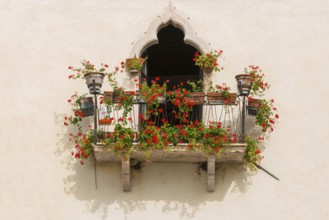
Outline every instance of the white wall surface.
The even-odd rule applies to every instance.
[[[62,121],[63,115],[70,110],[66,101],[74,91],[87,91],[84,81],[69,81],[67,66],[78,65],[80,60],[88,59],[96,63],[106,62],[113,67],[129,55],[133,43],[142,37],[152,20],[163,13],[169,1],[153,0],[134,1],[50,0],[24,0],[18,1],[0,0],[0,98],[1,102],[0,127],[0,220],[31,220],[48,219],[52,220],[91,219],[210,219],[315,219],[324,220],[329,218],[328,159],[329,149],[326,139],[329,133],[328,104],[329,98],[328,77],[329,47],[329,1],[293,0],[210,1],[174,0],[173,4],[183,17],[188,18],[195,32],[215,49],[223,49],[225,55],[224,70],[214,77],[218,83],[226,82],[234,88],[235,82],[234,76],[243,72],[243,68],[251,64],[260,65],[267,75],[267,79],[272,85],[268,96],[274,98],[280,114],[280,125],[267,141],[262,165],[279,177],[279,182],[260,171],[255,175],[249,175],[242,166],[220,165],[216,172],[216,190],[213,194],[206,191],[204,170],[198,174],[197,165],[189,164],[152,164],[143,168],[141,172],[133,171],[132,192],[122,193],[120,165],[102,164],[97,167],[98,190],[95,189],[92,159],[82,166],[71,158],[67,143],[63,137],[68,135]]]

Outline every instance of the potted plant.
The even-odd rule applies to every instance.
[[[201,105],[205,104],[205,96],[203,80],[200,80],[196,81],[187,81],[187,83],[191,88],[188,93],[186,97],[188,100],[193,102],[195,106],[196,105]]]
[[[106,72],[108,65],[106,64],[101,64],[101,68],[97,69],[96,70],[95,65],[86,60],[82,60],[81,63],[82,67],[74,68],[76,67],[70,66],[67,68],[71,70],[76,73],[72,75],[69,75],[69,78],[75,79],[80,78],[84,78],[89,89],[91,94],[100,94],[101,92],[101,88],[103,83],[103,79],[105,75],[106,75],[110,77],[112,76],[110,74]]]
[[[232,93],[229,91],[231,91],[230,87],[228,87],[225,83],[221,85],[216,85],[214,90],[213,91],[215,92],[207,92],[207,100],[209,104],[217,104],[232,105],[236,103],[236,93]]]
[[[210,73],[214,71],[220,71],[220,69],[224,69],[222,67],[220,68],[217,61],[218,57],[219,57],[222,55],[223,51],[221,50],[218,51],[214,50],[216,51],[211,51],[207,53],[203,52],[200,55],[198,51],[195,52],[193,60],[194,61],[196,66],[200,66],[202,70],[206,73]]]
[[[239,75],[235,78],[240,77],[242,81],[244,78],[248,77],[251,83],[249,90],[250,90],[250,95],[252,95],[248,98],[247,111],[250,116],[251,115],[256,116],[261,105],[262,100],[259,98],[254,98],[257,97],[261,97],[263,96],[265,91],[269,89],[270,85],[266,82],[264,80],[265,75],[262,71],[258,66],[250,65],[249,68],[245,68],[244,73],[245,71],[245,74]]]
[[[147,58],[147,57],[143,59],[144,58],[138,58],[137,59],[136,54],[134,58],[127,58],[126,61],[125,66],[127,71],[128,71],[132,74],[141,72],[141,70],[145,61]]]

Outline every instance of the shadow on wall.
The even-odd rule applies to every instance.
[[[126,193],[122,191],[121,176],[121,164],[117,163],[98,163],[96,167],[96,176],[94,170],[94,162],[93,158],[88,159],[83,166],[69,154],[73,149],[68,140],[71,131],[64,127],[62,120],[64,116],[55,114],[55,122],[60,128],[57,145],[58,149],[55,153],[62,161],[62,163],[71,174],[63,178],[64,188],[65,193],[73,195],[78,200],[85,202],[87,210],[92,213],[101,213],[104,219],[108,218],[110,214],[109,208],[122,210],[126,216],[132,214],[136,211],[142,211],[154,206],[158,209],[160,208],[164,213],[173,212],[178,212],[182,217],[191,218],[210,201],[223,201],[227,193],[231,193],[241,194],[247,191],[250,185],[250,173],[246,172],[245,166],[237,164],[216,164],[216,191],[212,193],[207,192],[206,187],[206,172],[201,169],[199,164],[158,164],[154,163],[143,164],[142,169],[138,170],[131,169],[131,177],[132,188],[131,192]],[[95,183],[95,175],[97,178],[97,190]]]

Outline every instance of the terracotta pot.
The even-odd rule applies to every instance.
[[[226,100],[222,95],[222,93],[214,92],[208,92],[207,95],[207,100],[209,104],[219,104],[234,105],[236,102],[236,95],[238,94],[234,93],[230,93],[231,98],[232,97],[230,102],[229,103],[225,103],[225,99]]]
[[[195,105],[201,105],[205,104],[205,93],[203,92],[191,92],[190,94],[185,97],[190,101],[193,101]]]
[[[250,100],[248,99],[247,109],[248,115],[256,116],[258,113],[260,107],[262,103],[260,99],[254,99]]]
[[[214,69],[215,68],[209,67],[207,67],[201,66],[201,69],[206,73],[212,73]],[[215,57],[213,58],[212,59],[212,63],[215,65],[217,62],[217,58]]]
[[[105,91],[104,94],[104,101],[108,101],[109,100],[113,102],[114,103],[119,103],[121,102],[120,97],[117,95],[118,94],[112,91],[108,92],[110,91]],[[132,91],[124,91],[124,94],[127,95],[131,95]]]
[[[133,74],[138,73],[142,70],[140,69],[142,68],[138,69],[131,67],[134,63],[138,63],[142,66],[144,62],[144,59],[142,58],[130,58],[126,59],[126,68],[128,68],[130,73]]]
[[[255,99],[249,100],[248,98],[248,106],[251,107],[259,108],[261,105],[261,99]]]
[[[105,119],[100,119],[99,122],[100,125],[109,125],[113,123],[113,120],[108,119],[104,118]]]

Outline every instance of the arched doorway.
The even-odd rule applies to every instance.
[[[148,57],[145,65],[144,72],[148,84],[151,84],[151,82],[155,77],[159,77],[160,79],[159,83],[162,84],[165,80],[169,80],[168,86],[168,90],[172,90],[174,86],[183,83],[183,86],[189,89],[191,88],[187,83],[187,81],[196,81],[203,80],[203,73],[197,65],[196,67],[193,61],[194,53],[198,50],[192,46],[185,43],[184,40],[184,32],[178,28],[170,24],[160,29],[157,35],[158,41],[159,43],[148,47],[143,51],[142,57]],[[193,112],[191,115],[190,120],[202,120],[202,106],[193,106]],[[172,118],[173,106],[169,103],[166,107],[167,114],[169,118]],[[178,123],[173,121],[170,123]]]
[[[175,85],[177,85],[181,82],[187,82],[187,80],[198,80],[203,79],[202,72],[199,67],[195,66],[193,60],[194,54],[197,49],[189,45],[185,44],[184,39],[184,32],[170,24],[159,31],[157,35],[159,42],[160,43],[149,47],[143,52],[142,57],[148,57],[146,64],[147,65],[146,72],[146,77],[149,81],[157,76],[163,81],[169,79],[169,84],[168,88],[171,89]]]

